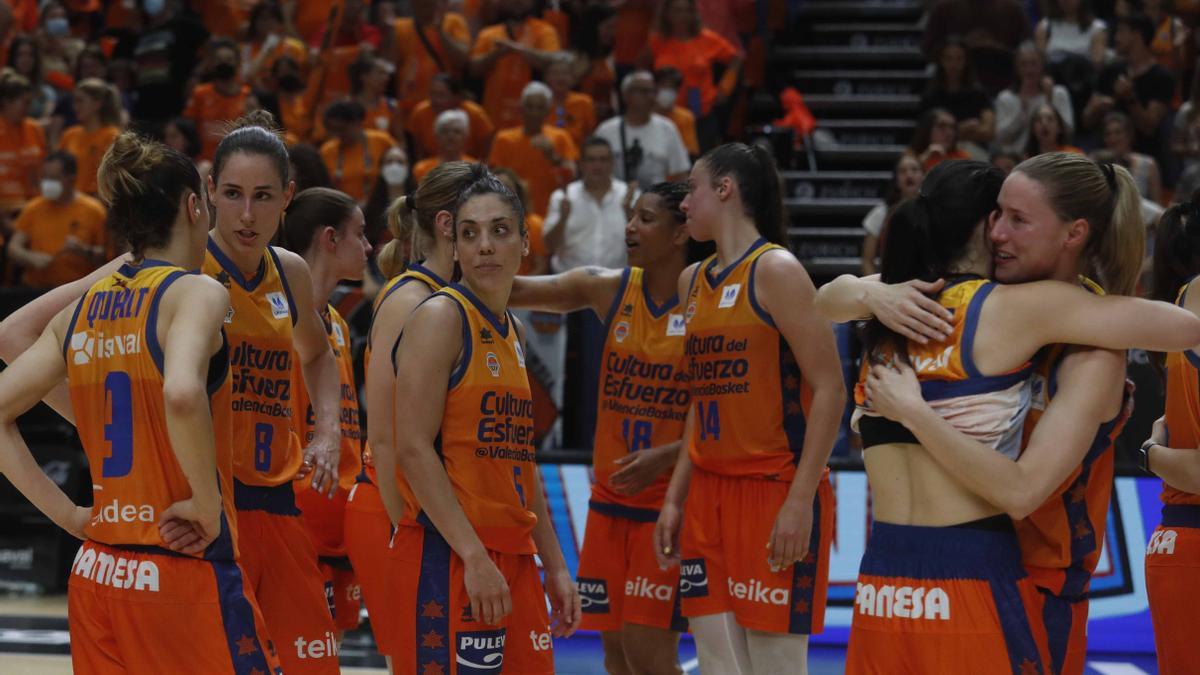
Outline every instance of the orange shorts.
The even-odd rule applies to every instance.
[[[533,675],[555,673],[546,598],[539,571],[532,555],[520,555],[488,552],[508,583],[512,602],[512,613],[497,625],[486,625],[472,619],[463,577],[463,563],[435,529],[401,524],[393,537],[388,552],[390,603],[399,613],[395,627],[399,632],[389,640],[394,647],[392,666],[397,675],[440,673],[447,675],[487,675],[500,672]]]
[[[139,673],[196,672],[247,675],[251,673],[279,673],[280,667],[252,592],[236,562],[207,561],[163,552],[125,549],[88,541],[78,551],[69,577],[68,612],[73,669],[76,673],[135,675]]]
[[[1196,669],[1196,633],[1194,621],[1197,606],[1200,602],[1200,506],[1188,505],[1164,505],[1162,523],[1154,532],[1149,543],[1145,560],[1146,585],[1154,631],[1159,673],[1163,675],[1194,673]]]
[[[577,576],[583,614],[582,629],[617,632],[625,622],[682,632],[687,629],[686,620],[682,618],[678,593],[679,571],[676,567],[664,572],[659,568],[653,549],[656,512],[592,502],[589,512]]]
[[[345,546],[359,584],[379,653],[384,654],[394,654],[386,639],[395,631],[390,624],[396,612],[385,600],[387,579],[386,554],[391,531],[391,523],[375,485],[369,482],[359,482],[350,490],[346,504],[344,535]]]
[[[1081,568],[1051,569],[1028,567],[1026,569],[1038,592],[1034,600],[1034,613],[1041,625],[1034,627],[1035,631],[1044,631],[1047,639],[1051,671],[1063,675],[1084,675],[1087,650],[1087,626],[1089,603],[1086,590],[1091,578],[1091,573]]]
[[[810,634],[822,632],[828,584],[829,555],[834,523],[834,498],[827,474],[822,477],[813,505],[814,511],[808,558],[780,572],[771,572],[766,547],[777,515],[791,484],[779,481],[721,476],[695,468],[692,475],[681,534],[680,592],[683,616],[690,617],[732,612],[741,627],[772,633]]]
[[[295,506],[291,483],[274,487],[254,487],[235,482],[235,502],[238,509],[238,539],[242,565],[276,645],[285,672],[292,674],[339,673],[336,630],[330,611],[326,587],[311,540]]]
[[[308,487],[308,480],[300,482],[303,487],[296,490],[296,505],[301,512],[302,520],[318,555],[325,557],[346,557],[344,542],[344,514],[349,490],[339,488],[332,498],[327,497]]]
[[[336,628],[341,631],[357,628],[360,620],[360,612],[362,604],[362,595],[355,571],[351,568],[349,558],[320,557],[318,566],[324,580],[328,606],[333,616]]]
[[[912,526],[875,522],[861,563],[846,662],[846,675],[921,673],[925,675],[959,674],[970,663],[969,672],[993,675],[1050,675],[1044,635],[1034,630],[1037,591],[1021,565],[1017,539],[1007,516],[999,516],[994,529]]]

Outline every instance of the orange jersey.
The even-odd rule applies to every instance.
[[[76,189],[94,195],[98,191],[97,173],[102,159],[105,153],[120,133],[120,128],[116,126],[104,126],[88,132],[82,125],[75,125],[64,131],[59,143],[60,149],[70,152],[77,159],[77,168]]]
[[[437,115],[429,101],[425,100],[415,106],[407,119],[406,128],[413,138],[420,156],[433,156],[437,154],[436,136],[434,126]],[[463,101],[459,108],[468,115],[468,137],[464,149],[465,153],[478,157],[485,156],[495,129],[490,117],[482,107],[471,101]]]
[[[421,101],[429,97],[432,78],[439,73],[458,74],[442,41],[441,32],[467,46],[471,39],[469,28],[465,18],[460,14],[453,12],[445,12],[440,31],[432,26],[423,26],[424,41],[418,33],[415,21],[410,17],[396,19],[393,25],[394,37],[397,53],[396,64],[397,92],[405,110],[410,110]]]
[[[293,430],[292,363],[294,358],[292,333],[297,314],[289,287],[274,249],[268,246],[256,276],[248,281],[211,238],[201,271],[224,284],[230,291],[231,308],[225,327],[230,342],[233,389],[233,418],[234,476],[241,484],[272,487],[287,483],[296,475],[302,461],[300,441]]]
[[[499,553],[530,554],[537,552],[531,534],[537,519],[527,506],[527,498],[541,487],[536,478],[532,397],[525,368],[524,351],[510,313],[502,323],[464,286],[452,284],[433,294],[453,300],[458,305],[462,321],[463,354],[450,376],[441,429],[435,446],[463,511],[486,548]],[[409,514],[428,527],[433,528],[402,476],[401,485]]]
[[[574,177],[568,172],[564,175],[563,169],[550,161],[546,154],[532,145],[533,137],[529,136],[522,126],[500,130],[494,138],[487,164],[494,166],[503,166],[513,169],[528,185],[530,211],[542,216],[546,215],[551,193]],[[567,131],[545,124],[540,131],[550,142],[559,158],[577,160],[580,152]]]
[[[163,394],[164,356],[157,329],[158,305],[169,286],[189,272],[168,263],[148,259],[138,266],[126,265],[94,284],[78,303],[63,347],[76,426],[89,463],[94,495],[93,518],[86,531],[89,539],[106,544],[165,547],[158,528],[160,513],[172,504],[191,497],[191,488],[176,457],[169,435]],[[230,418],[229,350],[224,347],[210,362],[208,387],[216,442],[216,462],[224,510],[221,533],[203,554],[204,558],[232,560],[236,555],[235,545]]]
[[[692,462],[701,469],[718,475],[766,478],[791,482],[801,450],[806,426],[806,409],[812,395],[788,346],[770,318],[755,302],[753,280],[756,263],[765,252],[782,248],[760,239],[737,261],[718,274],[712,271],[718,261],[714,255],[699,265],[690,285],[685,316],[687,334],[686,347],[696,419],[688,447]]]
[[[359,421],[359,408],[355,382],[349,329],[345,321],[333,306],[329,305],[326,309],[325,322],[328,340],[338,367],[340,390],[340,412],[341,450],[339,464],[339,486],[347,490],[353,486],[356,477],[362,469],[362,434]],[[298,358],[293,365],[292,375],[294,388],[295,432],[304,446],[313,440],[316,419],[304,381],[302,369]]]
[[[568,92],[564,101],[553,103],[549,121],[552,125],[565,130],[569,133],[576,146],[582,146],[583,141],[595,130],[597,124],[593,98],[587,94],[576,92]]]
[[[47,151],[44,133],[40,125],[30,118],[24,118],[17,126],[0,119],[0,209],[14,210],[21,207],[25,201],[34,197],[38,192],[35,181]]]
[[[335,188],[344,192],[360,202],[364,201],[371,192],[380,171],[384,154],[397,144],[388,133],[374,129],[364,129],[364,136],[353,147],[343,148],[341,140],[336,138],[325,142],[321,147],[320,154],[333,180]]]
[[[79,253],[65,249],[68,237],[74,237],[87,246],[100,246],[106,243],[106,212],[99,200],[78,192],[71,203],[65,205],[39,196],[30,201],[21,212],[13,226],[14,230],[27,234],[29,250],[53,254],[54,260],[44,269],[25,268],[22,277],[23,283],[34,288],[51,288],[82,278],[96,269],[97,265],[89,258]]]
[[[530,246],[528,255],[524,256],[517,274],[525,276],[532,274],[534,267],[534,260],[538,257],[548,257],[549,253],[544,238],[544,218],[534,213],[526,213],[526,228],[529,235]]]
[[[439,156],[434,155],[420,161],[414,166],[412,174],[415,181],[419,182],[431,171],[438,166],[450,160],[444,160]],[[463,155],[452,161],[463,161],[474,164],[479,160],[468,155]]]
[[[616,493],[610,486],[610,477],[619,468],[615,462],[633,452],[681,440],[691,394],[688,384],[684,352],[685,332],[684,317],[676,298],[656,307],[644,284],[644,271],[637,267],[625,269],[620,290],[606,318],[607,333],[601,365],[593,460],[595,479],[592,492],[593,509],[611,515],[623,515],[621,510],[604,509],[608,504],[646,512],[657,512],[661,507],[670,478],[668,471],[638,494],[629,496]]]
[[[689,154],[694,157],[700,156],[695,117],[691,111],[678,105],[673,107],[667,117],[674,123]]]
[[[304,92],[296,94],[281,93],[278,97],[278,101],[282,125],[286,131],[302,141],[309,141],[313,130],[314,122],[312,115],[312,104],[309,93]]]
[[[234,95],[229,96],[219,92],[211,82],[197,86],[193,91],[182,116],[192,119],[195,123],[202,142],[201,158],[211,161],[214,157],[217,146],[226,132],[226,125],[240,117],[244,113],[246,100],[250,93],[250,86],[242,84]]]
[[[532,80],[533,70],[524,57],[514,51],[496,59],[485,78],[483,106],[495,124],[500,128],[521,124],[520,97],[523,89]],[[561,50],[557,32],[552,25],[540,19],[529,17],[521,24],[519,36],[506,24],[497,24],[483,28],[479,33],[471,51],[471,57],[487,55],[497,48],[499,40],[510,40],[531,49],[554,52]]]
[[[657,33],[652,33],[649,39],[650,48],[653,53],[655,70],[674,66],[683,76],[683,82],[680,90],[681,100],[698,118],[709,114],[719,92],[713,78],[713,66],[717,63],[727,64],[738,55],[737,48],[721,35],[708,29],[702,29],[696,37],[686,40],[665,37]]]
[[[1190,351],[1168,353],[1166,360],[1167,375],[1165,415],[1169,436],[1169,446],[1177,448],[1200,448],[1200,357]],[[1200,496],[1178,490],[1164,482],[1161,498],[1164,504],[1200,504]],[[1193,279],[1181,288],[1176,304],[1183,306]]]

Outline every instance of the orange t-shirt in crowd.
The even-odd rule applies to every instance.
[[[532,145],[532,137],[526,135],[523,126],[500,130],[495,136],[488,161],[490,166],[505,166],[515,171],[528,184],[530,211],[545,217],[552,191],[572,180],[574,175],[564,176],[564,170],[552,163],[546,155]],[[566,160],[578,160],[578,150],[568,132],[546,124],[541,131],[551,142],[557,155]]]
[[[396,123],[399,112],[397,101],[386,96],[381,96],[374,105],[366,110],[364,125],[367,128],[373,129],[391,134],[392,126]]]
[[[430,95],[431,79],[440,72],[459,74],[453,66],[440,34],[433,26],[425,26],[422,30],[429,46],[437,56],[436,61],[416,32],[416,26],[413,18],[401,18],[396,20],[393,27],[396,59],[397,92],[405,110],[409,111]],[[469,45],[471,38],[467,20],[460,14],[448,11],[443,18],[441,28],[449,37]]]
[[[586,94],[577,92],[568,92],[563,103],[555,102],[552,106],[551,114],[549,119],[550,123],[569,132],[576,145],[581,146],[583,142],[594,130],[596,126],[596,118],[594,105],[592,97]]]
[[[254,3],[248,3],[235,0],[207,0],[198,4],[201,18],[204,25],[213,36],[221,36],[238,39],[244,30],[249,18],[249,7]]]
[[[616,13],[614,30],[613,51],[614,63],[622,65],[632,65],[637,61],[649,39],[650,28],[655,18],[653,3],[645,0],[634,0],[625,3]]]
[[[434,126],[437,117],[428,99],[418,104],[407,118],[406,129],[411,134],[416,145],[418,156],[432,156],[437,154],[436,136]],[[486,156],[490,141],[495,129],[491,120],[486,111],[476,103],[464,100],[459,108],[467,113],[469,125],[468,136],[464,152],[479,157]]]
[[[444,160],[438,156],[432,156],[417,162],[412,171],[413,179],[418,183],[433,169],[445,162],[451,160]],[[475,158],[464,154],[453,161],[464,161],[470,163],[476,163],[479,161]]]
[[[120,133],[120,128],[116,126],[103,126],[89,132],[81,125],[74,125],[64,131],[59,143],[60,148],[72,154],[77,162],[77,170],[76,189],[94,195],[98,189],[97,174],[101,159]]]
[[[358,59],[361,49],[358,45],[334,47],[330,49],[324,60],[326,66],[325,73],[324,87],[321,94],[321,107],[330,102],[348,96],[351,90],[348,72],[351,64]]]
[[[956,148],[948,153],[934,153],[929,155],[924,162],[923,169],[927,172],[939,163],[946,160],[966,159],[970,159],[970,155],[961,149]]]
[[[695,117],[686,107],[674,106],[667,117],[674,123],[688,152],[693,157],[700,156]]]
[[[292,58],[301,68],[302,73],[307,72],[308,58],[308,50],[303,42],[293,37],[285,36],[280,39],[271,49],[255,72],[250,73],[250,77],[264,77],[269,74],[274,63],[284,57]],[[263,46],[263,41],[242,45],[242,62],[250,65],[259,55]]]
[[[13,125],[0,118],[0,208],[7,210],[14,210],[22,207],[26,201],[37,195],[35,181],[47,152],[44,132],[39,124],[26,116],[18,125]]]
[[[526,227],[529,237],[530,246],[528,255],[523,258],[517,274],[522,275],[530,275],[533,270],[534,259],[540,257],[548,257],[549,253],[544,240],[544,218],[534,213],[528,213],[526,217]]]
[[[324,31],[329,20],[330,9],[334,6],[336,0],[306,0],[295,3],[295,14],[293,18],[293,22],[301,38],[310,44],[318,44],[320,36]]]
[[[606,117],[608,112],[612,110],[616,83],[616,74],[607,59],[593,59],[590,64],[587,71],[580,80],[577,89],[591,97],[596,108],[602,111],[599,116]]]
[[[361,202],[365,201],[379,175],[383,156],[390,148],[395,147],[396,143],[388,133],[372,129],[364,129],[364,138],[351,147],[343,148],[340,139],[336,138],[327,141],[321,146],[320,153],[333,181],[333,186]]]
[[[197,86],[193,91],[182,115],[193,120],[200,135],[202,145],[201,158],[210,161],[214,158],[216,148],[226,131],[226,125],[240,117],[245,109],[245,102],[251,91],[248,85],[242,84],[234,96],[227,96],[218,91],[213,83],[206,83]]]
[[[293,95],[281,93],[278,98],[281,120],[284,129],[302,141],[310,141],[314,123],[309,92],[301,92]]]
[[[713,67],[715,63],[729,63],[738,53],[737,48],[722,36],[708,29],[702,29],[699,35],[687,41],[664,37],[656,32],[650,36],[650,47],[654,57],[654,67],[656,71],[666,67],[675,67],[683,76],[683,83],[680,92],[681,98],[679,102],[687,107],[698,117],[703,117],[710,112],[718,92],[713,77]]]
[[[515,53],[509,53],[496,60],[485,78],[483,106],[497,127],[502,128],[521,124],[520,96],[523,89],[532,80],[533,70],[524,57]],[[549,23],[530,16],[521,24],[519,32],[510,32],[507,24],[497,24],[481,29],[470,55],[476,57],[491,53],[500,40],[511,40],[529,48],[542,51],[559,51],[561,47],[556,30]]]
[[[106,211],[99,200],[78,192],[73,202],[64,205],[38,196],[28,203],[15,221],[14,229],[28,236],[27,248],[35,252],[48,253],[55,256],[53,262],[42,270],[25,269],[22,278],[24,284],[36,288],[52,288],[84,277],[98,267],[90,259],[77,253],[63,250],[68,236],[73,236],[89,247],[105,244],[105,229]]]

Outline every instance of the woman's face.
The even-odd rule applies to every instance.
[[[964,74],[966,65],[966,52],[961,46],[955,45],[948,45],[943,49],[940,61],[940,65],[945,73],[948,80],[952,82],[960,82]]]
[[[339,279],[356,281],[362,279],[367,260],[372,248],[365,234],[365,219],[362,210],[356,207],[353,213],[341,226],[336,236],[335,248],[332,254],[335,263],[333,267]]]
[[[1104,143],[1106,148],[1114,153],[1122,156],[1128,154],[1131,150],[1131,140],[1125,125],[1119,122],[1111,122],[1105,125],[1104,132]]]
[[[185,157],[188,153],[188,144],[186,136],[179,129],[175,124],[168,124],[164,131],[164,143],[169,147],[185,155]]]
[[[667,7],[667,21],[671,31],[677,35],[684,35],[689,34],[693,25],[694,17],[695,13],[692,4],[691,0],[672,0]]]
[[[625,240],[629,265],[639,267],[650,267],[654,263],[670,256],[680,247],[685,245],[687,240],[687,230],[679,224],[663,202],[662,196],[643,193],[634,205],[633,214],[625,227]]]
[[[1033,117],[1032,124],[1032,131],[1036,139],[1043,145],[1056,145],[1061,130],[1056,113],[1051,107],[1039,106]]]
[[[687,216],[686,224],[691,237],[699,241],[712,241],[716,234],[716,221],[721,209],[721,200],[713,184],[712,176],[705,161],[699,161],[693,166],[688,179],[689,192],[681,204],[681,209]]]
[[[1079,10],[1081,4],[1080,0],[1058,0],[1059,7],[1064,14],[1073,15]]]
[[[1044,67],[1042,59],[1036,51],[1030,50],[1021,50],[1018,54],[1016,60],[1016,64],[1020,79],[1024,82],[1028,83],[1039,84],[1044,74]]]
[[[380,63],[376,63],[367,72],[364,78],[364,89],[369,92],[381,94],[386,89],[390,75],[389,71]]]
[[[79,63],[79,75],[81,80],[90,78],[105,79],[107,70],[105,62],[93,55],[81,55]]]
[[[90,120],[99,112],[100,102],[87,93],[81,90],[76,90],[73,94],[72,100],[76,115],[81,120]]]
[[[268,156],[237,152],[226,158],[219,176],[209,176],[209,197],[214,206],[215,227],[221,237],[235,252],[245,256],[260,255],[276,234],[283,213],[291,197],[292,187],[285,188],[274,162]]]
[[[24,43],[18,47],[15,57],[14,69],[19,73],[27,77],[31,77],[36,63],[36,58],[35,49],[32,44]]]
[[[457,157],[461,155],[465,142],[467,134],[466,130],[463,125],[457,122],[443,124],[437,131],[436,135],[439,151],[447,156]]]
[[[455,225],[456,237],[454,245],[455,257],[461,268],[464,279],[472,286],[479,289],[489,288],[496,289],[510,284],[528,250],[528,238],[523,232],[516,214],[506,201],[496,194],[483,194],[471,198],[458,209]]]
[[[931,144],[937,144],[948,150],[952,148],[956,145],[957,133],[957,124],[955,118],[951,115],[947,113],[940,113],[936,116],[931,130],[930,141]]]
[[[2,110],[3,117],[10,122],[16,122],[27,116],[32,100],[32,94],[24,94],[4,104]]]
[[[1068,229],[1055,212],[1047,198],[1043,186],[1019,171],[1015,171],[1006,178],[998,197],[998,208],[990,219],[989,236],[993,251],[994,278],[1001,283],[1017,283],[1052,278],[1064,249]]]
[[[895,170],[895,178],[896,186],[903,199],[909,199],[917,194],[922,180],[925,175],[921,164],[917,158],[906,154],[899,161]]]

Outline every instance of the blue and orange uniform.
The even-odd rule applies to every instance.
[[[1132,411],[1133,384],[1127,381],[1122,408],[1118,415],[1100,426],[1082,462],[1048,498],[1044,504],[1024,519],[1015,522],[1024,564],[1039,591],[1040,615],[1048,640],[1052,671],[1064,675],[1082,675],[1085,664],[1087,640],[1088,590],[1102,550],[1114,476],[1114,445]],[[1031,407],[1024,426],[1023,448],[1027,445],[1036,425],[1056,394],[1058,367],[1070,351],[1066,345],[1053,345],[1038,356],[1032,380]],[[1080,276],[1080,284],[1094,293],[1104,295],[1102,288],[1089,279]]]
[[[90,673],[160,672],[262,673],[278,671],[278,663],[250,586],[237,563],[236,516],[232,496],[232,440],[228,432],[231,407],[228,346],[224,344],[209,364],[208,388],[213,416],[219,488],[222,496],[221,528],[217,537],[200,556],[186,556],[166,549],[158,528],[159,515],[172,504],[191,497],[191,489],[170,441],[163,396],[164,356],[157,325],[160,301],[172,284],[188,272],[165,262],[144,260],[136,265],[128,264],[96,283],[77,304],[63,348],[76,424],[90,469],[94,496],[93,517],[70,571],[68,607],[74,669]]]
[[[802,447],[811,392],[787,343],[769,315],[756,303],[754,281],[756,266],[762,256],[781,247],[759,239],[736,261],[717,274],[715,254],[699,264],[690,283],[685,314],[687,336],[685,346],[695,418],[687,449],[694,468],[681,532],[681,594],[683,615],[690,617],[732,612],[742,627],[773,633],[812,634],[823,630],[834,507],[827,469],[814,498],[809,556],[782,571],[770,570],[766,548],[777,515],[788,494]]]
[[[255,275],[248,280],[210,238],[202,271],[229,288],[231,307],[225,326],[230,345],[233,388],[232,415],[234,492],[242,540],[242,563],[279,651],[283,668],[290,673],[338,673],[336,631],[316,553],[297,508],[292,482],[302,463],[301,445],[294,424],[292,362],[295,358],[292,333],[298,312],[276,251],[268,246]]]
[[[1164,675],[1176,675],[1195,671],[1195,633],[1193,619],[1200,596],[1200,496],[1174,488],[1164,481],[1160,498],[1163,503],[1161,524],[1152,535],[1146,552],[1145,565],[1147,592],[1153,624],[1159,672]],[[1168,446],[1175,448],[1200,448],[1200,358],[1192,351],[1167,354],[1166,424],[1170,436]],[[1176,304],[1183,306],[1194,278],[1181,289]]]
[[[1044,637],[1035,628],[1036,588],[1023,567],[1013,522],[1005,514],[947,526],[922,526],[873,521],[858,577],[846,669],[847,674],[894,672],[941,674],[960,673],[969,662],[971,672],[1019,675],[1047,674]],[[908,359],[917,374],[925,400],[957,429],[1013,459],[1020,451],[1021,424],[1028,409],[1029,364],[1008,373],[985,377],[974,364],[974,344],[980,311],[996,284],[977,277],[949,279],[937,301],[954,313],[951,333],[945,340],[924,345],[908,343]],[[856,390],[857,407],[853,421],[862,434],[864,454],[883,444],[920,444],[909,430],[864,408],[864,384],[868,361]]]
[[[602,359],[593,458],[595,476],[577,579],[581,597],[584,630],[618,631],[625,622],[681,631],[687,628],[679,609],[678,569],[660,570],[654,553],[653,532],[671,476],[667,471],[635,496],[617,493],[611,486],[611,477],[619,467],[615,462],[635,452],[681,440],[691,395],[684,356],[685,324],[677,296],[658,306],[649,295],[642,268],[628,268],[623,272],[621,286],[605,318],[607,333]]]
[[[388,545],[393,527],[377,488],[377,477],[368,443],[364,445],[361,472],[347,499],[344,534],[345,548],[354,569],[369,616],[378,651],[383,655],[395,654],[391,640],[396,631],[393,625],[398,611],[388,599],[389,590],[387,560]],[[373,315],[378,313],[380,307],[396,290],[409,283],[421,283],[431,294],[447,284],[439,276],[421,265],[414,263],[404,272],[391,279],[377,294],[373,308]],[[370,345],[364,357],[368,365],[363,370],[369,374]],[[385,413],[384,424],[390,423],[390,413]]]
[[[393,665],[397,673],[411,674],[436,672],[451,675],[501,670],[529,674],[554,673],[553,655],[544,590],[534,557],[536,550],[532,534],[537,519],[526,503],[542,487],[537,478],[534,445],[533,401],[525,368],[524,348],[511,314],[498,318],[465,287],[453,283],[431,297],[452,299],[461,313],[463,351],[449,379],[440,434],[434,444],[461,508],[509,586],[513,612],[495,626],[472,618],[464,580],[464,565],[424,513],[404,478],[400,478],[408,517],[416,524],[400,523],[393,537],[389,554],[392,576],[404,588],[395,594],[402,617],[392,643],[396,648]]]
[[[332,499],[311,489],[310,477],[294,481],[297,504],[319,558],[319,566],[325,581],[330,606],[337,628],[346,630],[358,627],[361,604],[361,592],[344,544],[345,509],[348,495],[362,469],[362,439],[349,329],[342,316],[329,304],[322,314],[328,340],[338,368],[339,379],[341,448],[339,460],[338,487]],[[305,445],[313,441],[315,427],[315,414],[308,397],[298,359],[293,365],[295,410],[303,413],[294,417],[296,433]]]

